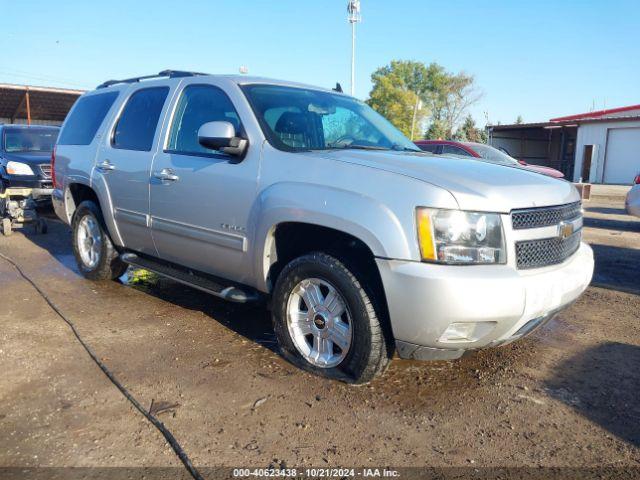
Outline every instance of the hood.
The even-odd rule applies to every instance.
[[[4,152],[1,157],[8,161],[14,161],[28,164],[33,165],[37,165],[46,163],[50,163],[51,156],[51,152],[27,152],[21,153],[19,152],[11,153]]]
[[[499,165],[456,156],[434,155],[423,153],[364,150],[333,150],[308,152],[304,155],[320,156],[330,159],[366,166],[417,179],[447,190],[455,197],[461,209],[507,213],[514,209],[556,205],[579,201],[580,197],[576,189],[571,183],[526,170],[524,167]],[[398,192],[403,189],[399,185]]]

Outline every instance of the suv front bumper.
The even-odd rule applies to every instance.
[[[2,181],[6,189],[30,189],[33,199],[37,201],[45,201],[50,200],[50,197],[53,190],[51,179],[40,176],[32,175],[9,175],[7,174],[3,176]]]
[[[590,283],[594,267],[593,252],[587,244],[582,243],[577,252],[561,264],[534,270],[518,270],[509,265],[455,266],[382,259],[376,260],[382,278],[398,353],[403,358],[428,359],[451,359],[460,357],[465,351],[505,344],[522,337],[552,318],[555,314],[575,301]],[[475,324],[468,327],[478,333],[467,340],[446,338],[452,324]]]

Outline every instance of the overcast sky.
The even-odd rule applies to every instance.
[[[346,0],[256,0],[146,1],[138,0],[99,2],[74,0],[60,1],[0,0],[0,82],[90,89],[107,79],[154,73],[165,68],[194,70],[215,73],[237,73],[241,65],[247,66],[250,74],[298,81],[329,87],[338,81],[349,90],[351,31],[346,19]],[[472,73],[484,96],[471,112],[482,125],[487,114],[491,122],[511,123],[521,114],[526,122],[608,107],[640,104],[640,0],[528,1],[362,0],[362,21],[357,30],[356,96],[365,99],[371,89],[370,74],[393,59],[411,59],[428,63],[434,61],[453,71]]]

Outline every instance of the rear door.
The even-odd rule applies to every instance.
[[[125,247],[155,256],[156,252],[151,235],[149,221],[149,177],[152,160],[156,150],[159,131],[158,125],[164,116],[173,87],[167,82],[154,82],[153,86],[138,88],[131,90],[98,154],[96,164],[96,168],[103,176],[107,185],[113,209],[115,221]]]

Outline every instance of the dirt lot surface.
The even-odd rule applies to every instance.
[[[50,233],[40,237],[28,231],[0,238],[0,253],[11,257],[77,327],[79,333],[131,394],[164,423],[196,466],[320,466],[587,467],[605,465],[625,468],[640,467],[640,221],[624,214],[620,197],[586,202],[585,238],[594,248],[597,261],[594,283],[577,303],[527,339],[505,347],[480,352],[452,362],[422,363],[394,360],[385,375],[368,386],[354,387],[308,375],[278,357],[268,312],[262,308],[230,304],[152,274],[131,273],[124,282],[91,283],[78,275],[70,248],[70,233],[62,223],[50,223]],[[0,258],[0,285],[2,292],[0,346],[0,466],[182,466],[160,433],[129,403],[89,357],[66,324],[12,265]]]

